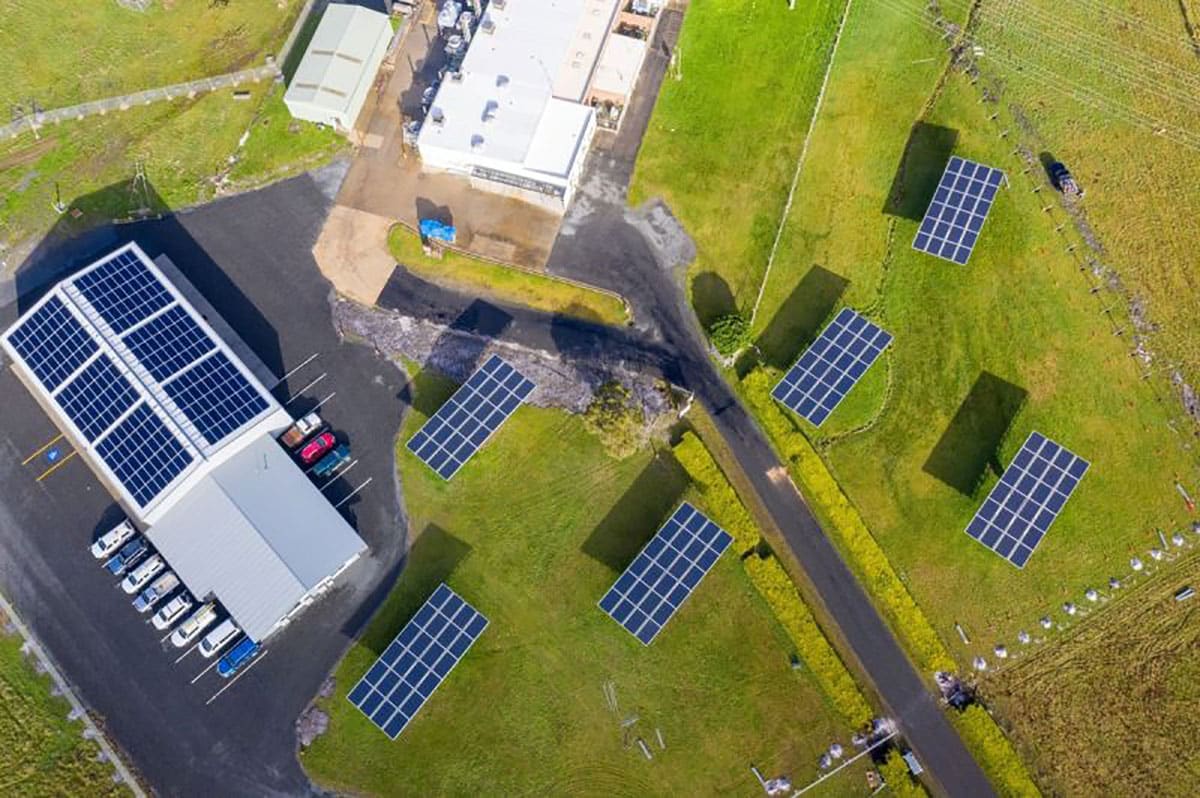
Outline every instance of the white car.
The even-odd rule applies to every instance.
[[[226,619],[219,624],[203,638],[199,646],[200,653],[206,658],[211,658],[239,634],[241,630],[232,619]]]
[[[215,621],[217,616],[216,606],[212,601],[202,606],[178,626],[171,637],[172,644],[177,647],[184,647],[191,643],[201,632]]]
[[[165,563],[161,555],[155,554],[140,563],[127,574],[121,584],[123,590],[128,594],[133,594],[137,592],[150,582],[156,575],[164,569]]]
[[[184,615],[193,605],[192,599],[186,591],[168,601],[153,617],[152,622],[155,628],[161,631],[170,627]]]
[[[174,572],[168,570],[157,577],[133,602],[134,608],[140,613],[145,613],[167,595],[180,585],[180,580]]]
[[[126,519],[96,540],[91,547],[91,553],[97,559],[102,559],[111,555],[127,541],[133,537],[137,532],[128,519]]]

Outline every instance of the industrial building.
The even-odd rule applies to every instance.
[[[275,381],[240,340],[223,340],[213,326],[226,327],[209,308],[203,315],[187,297],[193,290],[166,277],[175,268],[164,258],[157,264],[132,242],[63,280],[21,315],[0,341],[16,373],[87,464],[198,599],[216,598],[251,639],[263,640],[314,600],[367,546],[275,439],[293,420],[263,384]]]
[[[465,175],[476,187],[516,197],[558,210],[565,209],[578,185],[586,156],[598,123],[595,106],[605,103],[606,122],[614,120],[614,102],[622,108],[632,90],[644,56],[650,23],[632,27],[624,19],[653,20],[653,16],[622,13],[620,0],[548,0],[544,2],[493,0],[482,10],[477,2],[464,11],[458,0],[447,0],[438,19],[452,64],[439,85],[416,141],[425,168]]]
[[[370,91],[389,47],[393,32],[388,16],[359,6],[334,3],[327,7],[284,96],[284,102],[294,118],[329,125],[343,131],[352,130]]]

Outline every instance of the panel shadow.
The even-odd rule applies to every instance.
[[[590,534],[581,547],[582,552],[617,573],[624,571],[639,551],[678,505],[688,484],[686,472],[670,452],[660,452],[645,468]]]
[[[997,455],[1000,446],[1013,421],[1026,400],[1028,394],[1024,389],[985,371],[978,378],[923,466],[924,471],[964,495],[973,496],[990,466],[997,475],[1003,471]]]
[[[956,130],[919,121],[912,129],[883,207],[884,214],[916,221],[922,220],[935,191],[941,175],[957,143],[958,134]]]
[[[838,304],[849,283],[846,279],[818,265],[814,265],[803,278],[776,313],[767,327],[755,343],[762,362],[780,369],[789,367],[802,349],[812,341]]]

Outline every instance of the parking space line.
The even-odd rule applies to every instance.
[[[315,412],[319,409],[325,404],[337,395],[335,390],[318,402],[309,412]]]
[[[335,472],[326,484],[319,488],[319,491],[323,492],[335,482],[343,476],[360,461],[359,459],[355,459],[338,472]]]
[[[73,450],[68,454],[36,478],[36,482],[40,482],[77,455],[77,451]]]
[[[290,376],[319,357],[319,353],[313,353],[313,354],[296,366],[294,367],[277,380],[275,384],[271,386],[271,390],[273,390],[285,381]]]
[[[315,378],[289,398],[284,404],[284,406],[290,405],[294,401],[324,379],[327,375],[327,373],[323,373]]]
[[[165,643],[169,637],[173,634],[173,630],[169,630],[166,635],[161,638],[159,642],[161,643]]]
[[[189,648],[175,660],[174,664],[178,664],[194,650],[198,647],[199,643],[198,641]]]
[[[194,684],[215,667],[219,663],[219,659],[214,659],[209,665],[191,680],[190,684]]]
[[[34,452],[22,462],[22,466],[28,465],[33,460],[55,444],[65,436],[61,432],[55,437]]]
[[[264,650],[239,674],[233,677],[231,681],[206,701],[206,706],[210,704],[225,691],[232,687],[234,683],[241,678],[253,667],[264,659],[269,650]]]
[[[333,506],[336,510],[344,504],[351,498],[358,493],[373,481],[373,477],[368,477],[368,479],[358,486],[349,494]]]

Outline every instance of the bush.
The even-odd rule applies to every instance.
[[[760,536],[757,526],[701,440],[693,432],[687,431],[672,451],[677,460],[685,470],[704,498],[705,508],[714,521],[727,530],[735,539],[734,547],[739,554],[750,550],[758,545]]]
[[[879,770],[892,795],[896,798],[926,798],[928,794],[922,785],[910,775],[907,765],[902,758],[900,752],[894,749],[888,753],[884,762],[880,764]]]
[[[619,382],[609,381],[598,387],[583,417],[584,425],[589,431],[598,436],[608,452],[615,457],[623,459],[639,449],[643,442],[645,421],[642,409],[632,398],[628,389]]]
[[[718,318],[710,325],[708,333],[711,342],[718,353],[726,357],[732,356],[742,349],[749,341],[750,324],[741,314],[730,314]]]
[[[954,723],[968,746],[976,755],[993,785],[1002,796],[1039,796],[1040,792],[1029,775],[1018,753],[991,716],[981,705],[973,704],[961,713],[953,716]]]

